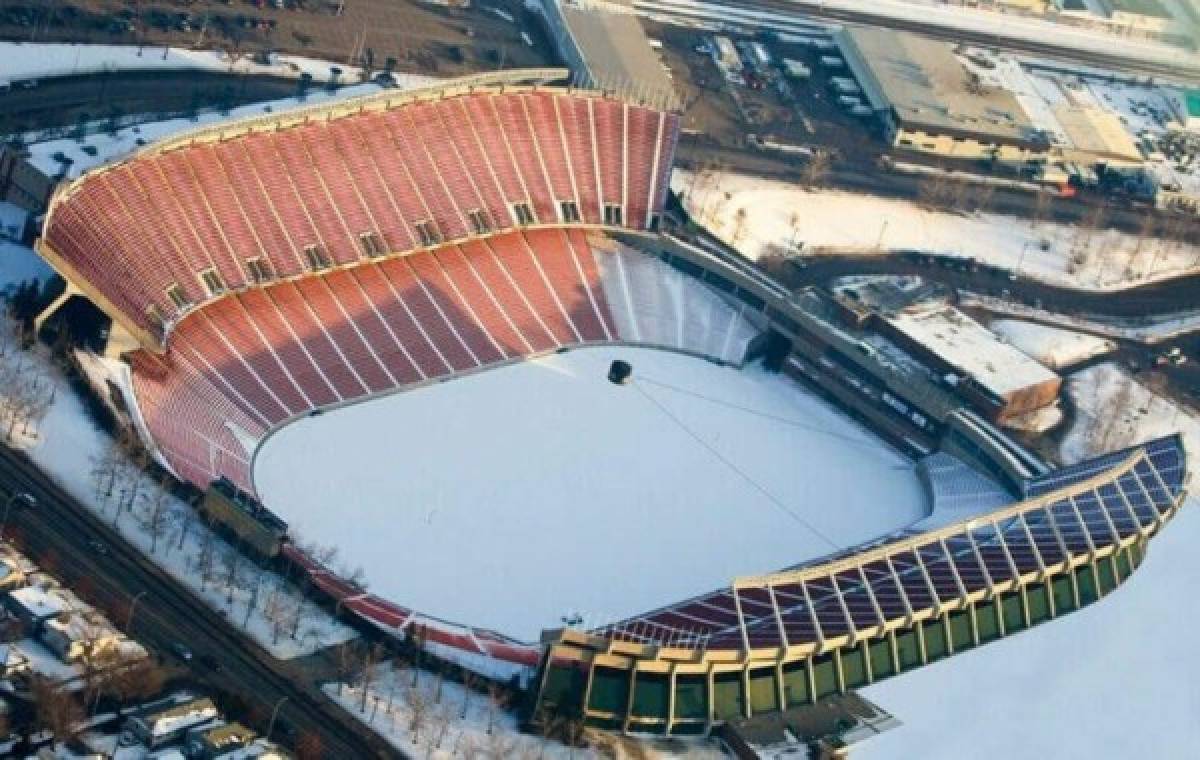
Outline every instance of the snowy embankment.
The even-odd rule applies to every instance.
[[[1116,349],[1116,345],[1113,341],[1085,334],[1018,320],[1003,319],[991,322],[989,328],[1024,353],[1052,369],[1059,370],[1104,355]]]
[[[675,170],[671,184],[694,219],[752,260],[771,253],[799,249],[799,253],[882,253],[906,249],[971,258],[1053,284],[1076,288],[1113,289],[1195,271],[1200,263],[1200,244],[1139,237],[1112,229],[1089,230],[1082,227],[981,212],[953,213],[926,209],[914,202],[832,190],[809,190],[799,185],[744,175]]]
[[[23,245],[18,241],[27,223],[29,213],[9,202],[0,201],[0,296],[10,292],[18,286],[31,281],[44,282],[53,275],[53,270],[31,249]]]
[[[484,694],[425,671],[415,671],[394,661],[380,663],[362,670],[352,682],[345,685],[333,683],[321,687],[328,697],[407,756],[439,760],[482,757],[557,760],[595,760],[602,757],[637,757],[655,760],[662,758],[687,758],[691,760],[714,760],[727,757],[714,743],[676,739],[659,747],[654,741],[644,742],[607,735],[587,735],[590,740],[604,743],[605,747],[571,748],[555,740],[518,732],[515,716],[504,700],[505,692],[491,688]]]
[[[1018,302],[974,293],[960,292],[961,305],[978,308],[996,314],[1003,314],[1052,325],[1071,331],[1082,332],[1107,338],[1137,341],[1152,344],[1164,342],[1184,334],[1200,330],[1200,310],[1135,319],[1092,316],[1074,316],[1037,308]]]
[[[230,120],[284,112],[291,109],[376,93],[384,89],[377,84],[360,84],[337,89],[315,88],[302,97],[294,97],[251,104],[224,111],[211,110],[201,111],[193,118],[177,118],[136,124],[118,129],[115,133],[99,130],[82,138],[68,137],[29,144],[30,162],[45,174],[56,175],[61,173],[63,158],[70,162],[66,177],[74,178],[90,168],[119,159],[152,142],[189,130]],[[398,85],[405,89],[427,85],[437,80],[418,76],[405,76]]]
[[[195,509],[177,499],[139,468],[126,452],[93,423],[80,398],[39,346],[30,351],[6,351],[0,354],[0,363],[19,365],[18,382],[6,380],[0,394],[5,402],[14,397],[29,398],[20,404],[23,417],[12,429],[12,444],[26,450],[31,460],[75,498],[116,529],[125,539],[250,636],[275,657],[288,660],[352,638],[357,634],[334,620],[280,576],[260,568],[202,524]],[[84,368],[97,377],[122,370],[117,363],[83,355]],[[13,392],[30,385],[30,392]],[[11,329],[6,321],[0,329]]]
[[[190,70],[285,77],[298,77],[306,73],[316,81],[325,82],[347,77],[352,68],[334,62],[294,55],[272,54],[268,64],[259,63],[247,56],[232,56],[224,51],[125,45],[50,43],[0,42],[0,84],[23,81],[115,71]]]
[[[1194,498],[1151,544],[1142,567],[1110,597],[1056,621],[868,688],[865,695],[898,713],[905,725],[855,749],[864,760],[897,758],[1008,760],[1013,757],[1098,758],[1135,757],[1182,758],[1200,744],[1199,650],[1174,637],[1200,627],[1200,608],[1191,602],[1200,573],[1200,506]],[[1068,388],[1080,413],[1061,450],[1066,462],[1179,430],[1184,433],[1194,472],[1200,452],[1200,419],[1184,412],[1111,364],[1083,370],[1072,378]]]

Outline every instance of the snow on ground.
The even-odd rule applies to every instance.
[[[1195,310],[1133,319],[1108,316],[1073,316],[1038,308],[1010,300],[964,291],[960,293],[961,305],[985,310],[994,314],[1003,314],[1055,325],[1071,331],[1080,331],[1111,338],[1156,343],[1160,343],[1200,329],[1200,310]]]
[[[1116,343],[1107,339],[1018,320],[1001,319],[991,322],[989,328],[1023,352],[1052,369],[1060,369],[1101,356],[1116,349]]]
[[[339,78],[343,80],[356,75],[358,69],[334,62],[300,56],[274,53],[269,64],[256,63],[251,57],[241,56],[233,58],[225,51],[122,45],[54,43],[0,42],[0,83],[78,75],[101,72],[141,70],[193,70],[288,77],[298,77],[307,72],[315,81],[324,82]],[[335,67],[342,72],[337,78],[331,70]]]
[[[200,112],[195,119],[178,118],[129,126],[118,130],[115,135],[103,131],[86,136],[82,140],[72,137],[49,140],[28,145],[30,163],[46,174],[55,175],[60,173],[62,166],[59,155],[71,161],[66,177],[73,178],[91,168],[120,158],[148,144],[177,133],[232,119],[260,116],[269,113],[279,113],[294,108],[380,92],[381,87],[375,83],[343,87],[333,91],[322,88],[313,88],[304,98],[294,97],[245,105],[223,112],[212,110]],[[89,154],[85,149],[94,150],[96,155]],[[421,83],[414,81],[413,87]]]
[[[586,625],[598,625],[728,583],[735,576],[774,570],[833,550],[816,532],[844,547],[923,518],[928,508],[912,464],[791,380],[753,366],[741,371],[677,353],[638,348],[597,346],[544,357],[301,419],[269,438],[258,452],[254,474],[259,495],[300,533],[340,548],[343,559],[363,566],[371,591],[425,613],[531,640],[569,614],[582,615]],[[606,373],[614,357],[631,362],[635,379],[627,388],[608,383]]]
[[[349,685],[327,684],[322,687],[324,693],[359,721],[365,724],[408,756],[439,760],[483,757],[558,760],[594,760],[601,757],[684,758],[691,760],[715,760],[726,757],[712,742],[674,740],[668,750],[660,751],[654,743],[639,743],[635,752],[600,752],[593,749],[570,748],[556,741],[518,732],[515,714],[493,702],[491,695],[474,691],[425,671],[417,673],[395,662],[384,662],[373,667]],[[635,741],[608,737],[619,744]]]
[[[19,243],[29,213],[9,202],[0,202],[0,296],[23,283],[33,280],[45,281],[53,275],[53,270],[31,249]]]
[[[905,725],[855,749],[862,760],[898,758],[1005,760],[1020,756],[1074,759],[1135,757],[1190,758],[1200,743],[1200,650],[1175,637],[1200,625],[1200,608],[1190,602],[1200,575],[1200,561],[1194,548],[1200,543],[1200,505],[1194,497],[1160,535],[1151,541],[1144,565],[1110,597],[1059,620],[868,688],[864,695],[896,713]],[[1182,429],[1195,471],[1200,447],[1200,420],[1179,410],[1113,365],[1105,364],[1082,371],[1071,379],[1069,390],[1081,412],[1061,451],[1065,461],[1076,461],[1089,455]]]
[[[66,382],[55,365],[37,349],[17,354],[38,372],[55,380],[57,389],[47,412],[36,428],[19,439],[32,461],[73,496],[115,527],[122,536],[247,633],[276,658],[291,659],[355,637],[355,633],[309,602],[304,601],[297,590],[272,573],[259,571],[247,561],[234,559],[237,551],[203,527],[190,506],[166,494],[157,524],[160,539],[154,542],[151,516],[160,486],[141,475],[140,496],[128,510],[119,507],[123,494],[133,487],[131,473],[118,477],[112,498],[101,499],[95,471],[112,447],[112,439],[93,423],[81,399]],[[84,365],[98,373],[104,369],[102,360],[93,360]],[[212,572],[200,570],[204,555],[211,556]]]
[[[671,183],[694,219],[750,258],[758,258],[776,248],[803,245],[805,252],[815,248],[846,249],[855,252],[909,249],[974,258],[1055,284],[1081,288],[1113,289],[1194,270],[1200,263],[1200,244],[1145,240],[1109,228],[1089,236],[1078,227],[989,213],[951,213],[926,209],[914,202],[832,190],[810,191],[798,185],[744,175],[676,170]],[[1087,252],[1076,262],[1076,250]]]

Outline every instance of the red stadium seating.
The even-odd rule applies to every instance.
[[[213,141],[180,142],[85,176],[66,190],[47,221],[45,239],[54,252],[91,281],[127,321],[153,333],[161,329],[146,313],[150,306],[169,321],[223,293],[260,285],[249,261],[259,259],[270,278],[300,275],[313,268],[304,248],[317,245],[330,265],[353,265],[377,253],[406,251],[424,245],[418,226],[425,223],[434,243],[490,234],[518,225],[513,204],[527,204],[535,224],[604,223],[604,204],[623,204],[621,226],[644,229],[651,211],[661,210],[678,121],[673,115],[590,94],[549,89],[475,93],[421,101]],[[206,269],[219,275],[219,293],[202,281]],[[366,251],[362,236],[376,236],[384,251]],[[568,337],[558,319],[550,328],[559,342]],[[187,303],[177,305],[167,293],[175,285]],[[564,202],[578,209],[578,221],[564,212]],[[525,276],[527,267],[519,263],[514,276]]]
[[[147,427],[167,463],[181,476],[203,487],[222,474],[248,490],[250,447],[270,428],[320,406],[382,392],[423,380],[557,347],[612,340],[595,265],[581,267],[565,232],[556,229],[498,235],[483,243],[453,244],[428,252],[268,286],[226,298],[189,314],[173,331],[170,354],[163,358],[141,351],[134,355],[135,390]],[[230,431],[227,421],[243,433],[240,439]]]

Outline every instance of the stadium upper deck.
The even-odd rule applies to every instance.
[[[422,90],[383,94],[271,118],[262,117],[188,135],[87,174],[62,189],[52,202],[40,248],[48,260],[147,348],[161,352],[170,330],[191,310],[234,293],[280,281],[524,227],[563,225],[651,229],[663,205],[678,129],[678,116],[593,92],[521,85],[483,86],[471,79]]]

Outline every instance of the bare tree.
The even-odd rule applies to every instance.
[[[146,507],[142,522],[142,528],[151,536],[151,554],[156,554],[159,540],[166,532],[170,524],[171,514],[168,509],[171,502],[171,496],[168,486],[167,477],[164,475],[156,487],[151,489],[146,500]]]
[[[825,150],[816,149],[808,158],[801,172],[801,178],[804,185],[811,189],[815,189],[822,185],[830,172],[832,161],[829,152]]]
[[[31,693],[35,707],[35,721],[40,728],[48,731],[60,742],[68,742],[75,736],[83,717],[83,711],[76,695],[55,684],[51,680],[36,674],[31,681]]]

